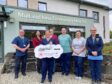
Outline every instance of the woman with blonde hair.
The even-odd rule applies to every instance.
[[[85,38],[81,36],[82,34],[80,30],[78,31],[76,31],[76,36],[73,40],[72,42],[72,46],[74,59],[75,68],[74,66],[75,71],[76,79],[81,79],[83,76],[83,67],[85,55],[85,46],[86,42]]]

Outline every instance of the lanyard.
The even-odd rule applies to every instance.
[[[25,38],[20,38],[22,41],[23,47],[26,47],[25,40]]]

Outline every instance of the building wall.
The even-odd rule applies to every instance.
[[[94,25],[97,29],[97,33],[101,35],[104,40],[104,42],[109,42],[110,41],[110,37],[108,36],[110,36],[109,31],[109,11],[105,10],[100,8],[94,7],[83,5],[81,5],[80,8],[82,9],[86,9],[88,12],[88,17],[92,17],[93,16],[92,12],[94,11],[99,12],[99,22],[98,23],[94,23]],[[105,28],[106,32],[105,35],[105,39],[104,36],[104,32],[103,34],[104,29],[103,22],[103,16],[105,16]]]
[[[7,0],[7,5],[12,6],[18,7],[17,6],[17,0]]]
[[[78,9],[79,4],[71,2],[72,1],[60,0],[38,0],[41,1],[46,1],[47,3],[47,11],[59,13],[68,14],[73,15],[77,15],[78,17],[79,11],[78,13],[79,7]]]
[[[28,7],[29,9],[33,9],[38,10],[38,0],[28,0]]]
[[[4,28],[4,53],[5,55],[10,52],[14,52],[15,50],[12,44],[12,40],[17,36],[18,36],[19,32],[19,22],[15,22],[13,23],[7,22],[7,26],[8,27]]]

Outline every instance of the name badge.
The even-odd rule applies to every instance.
[[[26,47],[26,45],[22,45],[25,47]]]

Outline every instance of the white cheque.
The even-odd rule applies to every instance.
[[[38,46],[34,49],[35,57],[40,59],[45,58],[52,58],[52,57],[56,59],[60,57],[63,52],[63,47],[62,49],[61,45],[57,44],[59,45],[51,45],[47,44],[49,45],[40,45]]]

